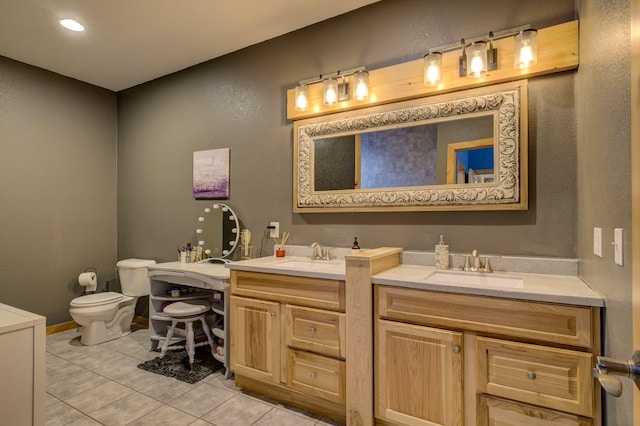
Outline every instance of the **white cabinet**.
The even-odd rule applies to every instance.
[[[212,310],[205,318],[211,329],[216,345],[223,341],[220,352],[214,353],[214,357],[224,364],[227,378],[231,375],[229,364],[229,332],[227,311],[229,304],[229,271],[222,264],[202,263],[191,263],[169,262],[154,265],[149,267],[150,288],[149,305],[149,331],[151,343],[151,350],[155,350],[164,343],[167,331],[171,324],[170,318],[163,313],[163,309],[168,304],[182,300],[207,299],[212,303]],[[178,329],[171,342],[173,343],[184,338]],[[172,289],[177,289],[181,295],[172,296]]]
[[[0,304],[0,373],[3,384],[0,396],[0,422],[9,425],[44,425],[45,368],[46,322],[45,317],[27,312],[7,305]]]

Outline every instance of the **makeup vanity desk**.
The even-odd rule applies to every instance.
[[[157,263],[148,268],[148,275],[150,279],[149,314],[149,332],[151,343],[151,351],[155,350],[164,342],[167,331],[171,324],[170,318],[163,313],[163,309],[167,304],[181,300],[208,299],[212,305],[212,310],[206,317],[217,345],[220,339],[224,339],[224,345],[220,354],[214,352],[214,358],[223,363],[225,368],[225,377],[231,377],[229,366],[229,333],[227,309],[229,300],[229,279],[230,273],[224,264],[207,262],[191,263],[175,262]],[[184,338],[176,331],[177,337],[172,338],[172,344]],[[172,289],[180,289],[180,295],[172,295]]]

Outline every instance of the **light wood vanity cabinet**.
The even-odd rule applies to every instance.
[[[594,356],[600,354],[599,308],[438,292],[396,287],[376,286],[375,401],[377,423],[406,425],[518,425],[537,426],[557,424],[566,425],[600,425],[600,389],[592,375]]]
[[[241,374],[251,378],[267,382],[280,383],[280,343],[281,339],[280,314],[280,308],[279,303],[238,297],[232,295],[230,312],[231,328],[230,336],[231,340],[231,370],[237,375]]]
[[[378,344],[376,354],[376,416],[399,424],[426,425],[462,425],[463,401],[463,361],[462,357],[463,333],[379,319],[377,326]]]
[[[231,331],[230,344],[231,369],[235,374],[238,386],[344,421],[345,415],[345,314],[344,281],[231,270],[230,325]]]

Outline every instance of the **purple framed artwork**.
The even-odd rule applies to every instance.
[[[195,151],[193,154],[193,193],[195,199],[227,199],[229,196],[229,168],[230,148],[223,148],[203,151]]]

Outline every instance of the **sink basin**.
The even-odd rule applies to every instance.
[[[340,260],[315,260],[309,259],[302,258],[298,259],[291,259],[277,260],[269,265],[274,267],[291,268],[309,270],[313,270],[324,269],[344,265],[344,261]]]
[[[524,287],[523,279],[519,277],[481,273],[467,272],[436,271],[427,277],[426,282],[435,284],[467,285],[481,287],[521,288]]]

